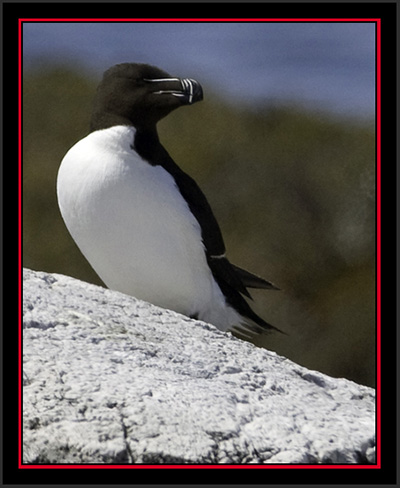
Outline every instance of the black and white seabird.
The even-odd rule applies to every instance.
[[[159,141],[156,124],[176,108],[203,100],[202,86],[193,79],[173,77],[158,68],[145,64],[122,63],[112,67],[105,72],[96,94],[89,135],[73,146],[64,157],[58,173],[57,192],[61,214],[71,235],[86,258],[108,287],[154,304],[215,325],[220,329],[232,331],[244,337],[250,337],[276,329],[261,318],[252,310],[244,297],[251,298],[247,288],[277,289],[271,283],[230,263],[226,256],[224,241],[218,224],[204,194],[194,180],[179,168]]]

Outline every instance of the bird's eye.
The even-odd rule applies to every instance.
[[[129,81],[133,83],[141,83],[145,80],[143,78],[137,77],[128,77]]]

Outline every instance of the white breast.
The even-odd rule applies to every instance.
[[[118,126],[92,133],[73,147],[63,159],[58,176],[57,191],[60,210],[69,231],[84,255],[108,287],[187,315],[198,314],[200,318],[215,323],[224,329],[228,327],[227,317],[218,316],[226,314],[225,301],[219,288],[216,284],[206,262],[200,227],[180,193],[171,175],[160,166],[152,166],[138,155],[131,147],[134,138],[135,128]]]

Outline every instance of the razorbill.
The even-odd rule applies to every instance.
[[[156,124],[176,108],[203,100],[202,86],[194,79],[173,77],[158,68],[145,64],[122,63],[112,67],[106,71],[96,93],[89,134],[70,149],[62,161],[58,174],[57,193],[61,214],[70,233],[87,260],[108,287],[154,304],[215,325],[222,330],[228,330],[245,337],[251,337],[276,328],[263,320],[252,310],[244,297],[251,298],[247,288],[277,289],[271,283],[230,263],[226,256],[225,246],[220,229],[206,198],[194,180],[179,168],[159,141]]]

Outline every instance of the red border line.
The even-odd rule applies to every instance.
[[[19,18],[18,23],[18,157],[18,197],[19,201],[18,210],[18,254],[19,278],[18,282],[19,314],[19,328],[18,332],[19,350],[19,361],[18,370],[19,374],[18,409],[19,419],[18,432],[19,440],[18,469],[381,469],[381,463],[381,357],[381,192],[381,18],[375,18],[284,18],[208,18],[163,19],[157,18],[66,18]],[[376,23],[376,190],[377,201],[376,205],[377,257],[377,288],[376,292],[377,308],[377,350],[376,423],[376,464],[372,465],[341,464],[331,465],[262,464],[254,465],[148,465],[144,464],[132,465],[103,464],[71,465],[64,464],[54,465],[33,465],[23,464],[22,457],[22,324],[22,26],[23,22],[171,22],[317,22],[367,22]]]
[[[376,260],[377,273],[376,282],[377,286],[376,293],[376,314],[377,319],[376,326],[376,345],[377,357],[376,374],[377,378],[376,385],[376,454],[377,456],[376,461],[378,466],[381,467],[381,452],[380,448],[381,444],[381,22],[379,19],[376,25],[376,200],[376,231],[377,235],[376,240]]]
[[[110,464],[66,464],[48,465],[45,464],[41,465],[21,465],[20,468],[25,469],[377,469],[377,465],[338,464],[253,464],[242,465],[234,464],[208,464],[187,464],[183,465],[179,464],[169,465],[171,464],[157,465],[135,464],[126,465]]]
[[[22,23],[19,21],[18,28],[18,309],[18,346],[19,350],[18,373],[18,426],[19,446],[18,455],[19,467],[21,467],[22,461],[22,373],[22,285]]]
[[[381,19],[375,18],[326,18],[322,19],[318,18],[168,18],[164,19],[156,18],[20,18],[19,22],[161,22],[239,22],[313,22],[377,22]]]

